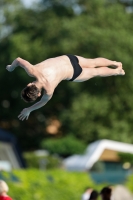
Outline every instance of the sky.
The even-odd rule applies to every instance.
[[[26,7],[30,7],[33,3],[41,1],[39,0],[21,0]]]

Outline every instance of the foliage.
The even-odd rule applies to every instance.
[[[70,156],[70,155],[74,154],[83,153],[83,150],[84,152],[86,146],[85,145],[83,142],[81,142],[73,136],[69,135],[71,136],[68,135],[68,136],[58,139],[51,139],[43,140],[41,144],[42,148],[46,149],[52,154],[58,154],[64,157]]]
[[[118,153],[118,155],[120,159],[120,161],[124,163],[127,162],[129,162],[132,166],[133,164],[133,154],[129,153]]]
[[[23,200],[21,199],[27,200],[31,199],[35,200],[42,199],[49,199],[53,200],[57,199],[60,200],[64,199],[65,200],[69,200],[71,199],[76,200],[81,198],[81,194],[83,193],[85,188],[90,187],[91,187],[99,191],[104,187],[107,186],[107,182],[106,184],[97,184],[97,185],[91,180],[89,175],[87,174],[89,173],[81,172],[69,172],[62,170],[47,170],[45,171],[41,170],[32,169],[28,170],[16,170],[10,173],[5,173],[7,172],[2,173],[3,176],[1,178],[6,181],[9,187],[9,192],[8,194],[15,200],[16,199]],[[133,176],[131,175],[130,175],[125,185],[126,186],[127,186],[129,190],[133,192]]]
[[[133,192],[133,174],[131,175],[129,175],[129,176],[126,183],[127,188],[132,192]]]
[[[92,166],[91,171],[92,172],[101,172],[105,171],[104,163],[102,161],[98,161]]]
[[[81,198],[81,195],[84,190],[87,186],[94,187],[95,187],[93,182],[92,181],[86,173],[67,172],[59,170],[46,171],[32,170],[20,170],[18,171],[14,171],[13,174],[18,177],[19,177],[19,182],[17,182],[7,181],[8,184],[10,189],[9,194],[12,198],[17,200],[17,199],[21,200],[22,199],[27,200],[32,199],[36,200],[41,199],[47,199],[56,200],[54,199],[63,200],[61,199],[67,200],[71,199],[76,200]]]
[[[43,156],[37,156],[35,153],[27,152],[23,154],[23,156],[26,162],[26,166],[29,168],[45,169],[51,169],[59,167],[61,164],[61,159],[59,157],[55,156],[49,156],[51,155]]]
[[[84,1],[80,0],[74,1],[68,1],[58,0],[55,5],[54,0],[44,0],[37,7],[27,9],[21,5],[21,1],[11,0],[5,0],[2,5],[3,19],[0,23],[0,31],[4,33],[0,36],[0,64],[1,82],[0,87],[1,93],[0,100],[1,104],[0,121],[0,127],[9,130],[16,135],[23,150],[32,150],[40,147],[42,139],[66,137],[69,133],[73,135],[81,142],[87,144],[96,140],[105,138],[132,143],[133,137],[131,134],[133,127],[132,118],[133,120],[133,82],[132,73],[133,69],[132,64],[133,40],[132,33],[133,29],[132,22],[133,14],[125,13],[125,7],[118,3],[107,3],[103,0]],[[11,63],[18,56],[23,58],[34,64],[51,57],[61,55],[70,53],[90,58],[101,57],[105,57],[112,60],[121,61],[126,72],[124,77],[95,78],[86,82],[80,83],[73,83],[62,81],[56,89],[53,97],[45,107],[31,113],[29,120],[21,122],[17,119],[17,116],[23,108],[29,106],[22,101],[19,94],[22,88],[29,82],[33,81],[23,70],[18,68],[14,72],[10,73],[5,70],[6,65]],[[55,118],[59,121],[61,125],[57,131],[57,135],[50,136],[47,128],[51,122]],[[67,154],[73,153],[68,149]]]

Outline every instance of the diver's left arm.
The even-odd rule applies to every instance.
[[[42,96],[41,100],[28,108],[23,109],[19,116],[18,115],[19,120],[22,120],[22,122],[25,118],[27,120],[31,112],[38,109],[42,107],[51,99],[53,94],[49,95],[46,95],[46,94]]]

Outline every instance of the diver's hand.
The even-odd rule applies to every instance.
[[[27,120],[30,114],[30,112],[29,108],[26,108],[22,110],[22,111],[18,116],[19,120],[22,120],[22,122],[25,118]]]
[[[13,65],[7,65],[6,68],[9,72],[12,72],[14,69],[15,68],[11,66]]]

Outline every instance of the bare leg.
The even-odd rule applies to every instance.
[[[119,67],[115,69],[111,69],[107,67],[103,67],[95,69],[97,70],[97,76],[103,77],[112,76],[121,75],[125,75],[125,73],[123,69],[121,68],[123,67]]]
[[[96,77],[106,77],[111,76],[124,75],[125,73],[123,69],[121,68],[123,67],[119,67],[115,69],[113,69],[106,67],[101,67],[99,68],[83,68],[82,73],[73,81],[78,82],[82,82],[90,79]]]
[[[107,58],[95,58],[94,60],[96,68],[97,67],[102,67],[115,66],[115,68],[120,67],[122,67],[122,63],[120,62],[118,62],[106,59]]]
[[[78,56],[77,56],[79,60],[79,63],[82,68],[92,68],[101,67],[114,66],[114,68],[116,68],[122,66],[122,63],[120,62],[113,61],[105,58],[99,57],[101,58],[88,59]]]

